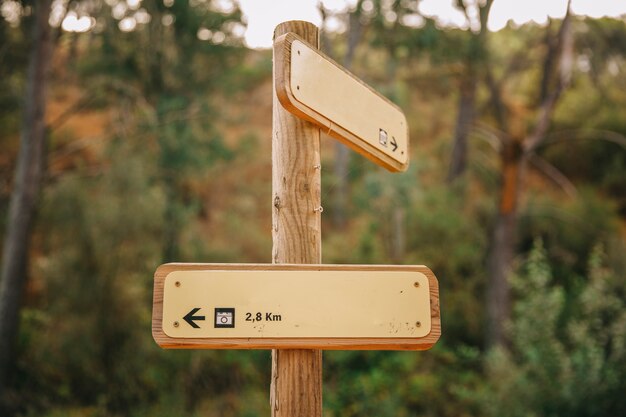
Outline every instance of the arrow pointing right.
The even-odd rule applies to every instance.
[[[392,136],[392,138],[390,142],[390,143],[393,147],[393,151],[395,152],[398,147],[395,137]]]
[[[193,308],[190,312],[186,314],[183,318],[186,322],[194,328],[199,328],[201,327],[194,322],[196,320],[203,321],[205,320],[205,316],[195,316],[193,315],[201,309],[199,308]]]

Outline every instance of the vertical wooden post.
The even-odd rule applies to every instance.
[[[296,117],[286,111],[278,101],[274,84],[273,93],[272,172],[273,204],[273,223],[272,227],[273,243],[272,263],[321,263],[321,200],[320,131],[312,124]],[[272,350],[272,379],[270,391],[270,403],[273,417],[322,417],[322,355],[320,350]],[[277,26],[274,33],[274,39],[288,32],[295,33],[312,45],[319,49],[319,32],[317,27],[311,23],[299,21],[288,21]],[[276,82],[276,71],[274,67],[274,83]]]

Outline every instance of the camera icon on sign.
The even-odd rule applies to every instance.
[[[217,328],[235,328],[235,308],[215,308],[214,327]]]
[[[387,147],[388,139],[388,135],[386,131],[382,129],[379,129],[379,143],[384,146]]]

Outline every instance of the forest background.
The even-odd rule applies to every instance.
[[[321,6],[322,50],[402,107],[410,124],[411,164],[407,173],[390,174],[324,136],[322,140],[323,263],[426,264],[440,280],[443,337],[427,352],[324,352],[324,412],[326,416],[626,416],[626,18],[591,18],[570,13],[542,24],[509,24],[497,33],[486,30],[493,0],[454,2],[467,19],[466,29],[446,27],[419,12],[417,0],[359,0],[351,10],[339,12]],[[0,228],[3,249],[0,300],[0,398],[3,416],[269,416],[270,351],[164,351],[157,347],[150,334],[153,272],[163,262],[270,262],[271,253],[271,51],[246,49],[241,38],[246,23],[235,3],[206,0],[64,0],[2,1],[0,24]],[[329,21],[339,25],[344,30],[323,31]]]

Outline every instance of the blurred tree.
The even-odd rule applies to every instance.
[[[531,166],[555,183],[571,196],[577,195],[574,186],[563,173],[538,153],[546,146],[565,141],[571,144],[566,148],[570,152],[574,149],[572,143],[580,139],[610,141],[626,149],[626,137],[619,133],[623,126],[610,120],[588,120],[594,128],[586,130],[583,123],[572,115],[560,116],[559,124],[573,124],[584,128],[558,132],[550,132],[550,126],[558,115],[557,104],[561,103],[570,110],[573,102],[567,99],[576,89],[566,95],[562,94],[572,86],[574,66],[585,69],[585,62],[603,57],[615,63],[623,59],[626,51],[623,46],[624,24],[617,23],[619,29],[607,22],[608,34],[596,29],[599,22],[573,20],[568,2],[566,14],[555,34],[552,20],[546,28],[543,39],[544,59],[526,90],[522,89],[521,93],[532,97],[520,100],[511,98],[513,88],[506,78],[512,74],[509,69],[519,66],[515,55],[511,58],[500,79],[496,81],[494,59],[487,69],[486,78],[490,94],[491,107],[496,128],[491,133],[500,140],[500,169],[499,202],[488,255],[489,278],[487,292],[487,309],[488,315],[487,344],[492,346],[505,342],[504,327],[509,318],[511,298],[507,276],[511,270],[517,241],[519,202],[523,192],[523,180],[525,171]],[[611,152],[612,147],[602,147],[616,164],[612,167],[595,162],[594,166],[606,175],[611,172],[624,172],[618,161],[624,161],[624,152]],[[585,175],[570,155],[567,162],[562,165],[564,170],[578,176]],[[602,93],[601,88],[580,89],[585,79],[576,79],[579,89],[586,92],[586,97]],[[584,46],[591,42],[602,45],[596,54]],[[611,114],[611,106],[601,111],[594,109],[594,113]],[[592,160],[582,152],[577,158],[587,161]],[[620,101],[614,94],[608,94],[606,99]],[[608,64],[598,66],[594,64],[595,68],[607,70]],[[593,78],[597,71],[584,70]],[[581,35],[575,39],[575,31],[578,26]],[[589,111],[578,116],[584,118],[589,117]],[[607,127],[618,131],[607,131]]]
[[[92,166],[85,168],[83,160],[71,165],[71,169],[49,180],[53,185],[68,176],[67,200],[50,209],[61,216],[59,225],[51,224],[40,231],[44,237],[57,226],[60,234],[69,237],[43,250],[59,267],[47,273],[50,296],[63,300],[53,312],[60,322],[73,323],[69,328],[54,329],[54,323],[46,320],[44,328],[55,332],[63,340],[57,340],[56,362],[50,365],[41,382],[32,377],[46,363],[40,359],[32,364],[17,362],[21,377],[13,387],[13,405],[22,410],[31,406],[35,409],[48,401],[66,401],[68,393],[76,395],[76,403],[99,404],[114,413],[150,395],[149,376],[125,365],[123,360],[143,336],[145,300],[137,286],[149,289],[151,284],[142,279],[129,287],[119,278],[128,275],[147,276],[144,261],[152,258],[143,253],[126,262],[133,249],[148,245],[137,243],[143,238],[161,243],[157,249],[166,260],[181,257],[179,238],[191,211],[198,211],[193,192],[194,178],[203,175],[214,161],[232,156],[215,129],[212,103],[230,75],[228,69],[240,63],[243,51],[239,37],[242,32],[241,15],[238,9],[223,2],[144,2],[139,9],[118,1],[73,1],[59,4],[72,12],[94,18],[99,30],[67,35],[77,44],[71,47],[79,82],[86,82],[85,96],[98,98],[96,105],[111,105],[117,120],[112,124],[110,154],[91,155]],[[22,197],[13,199],[4,248],[2,283],[0,361],[7,368],[17,363],[6,351],[15,340],[8,332],[16,333],[23,280],[14,285],[12,280],[25,273],[29,235],[24,220],[31,224],[37,188],[42,175],[45,157],[43,152],[45,75],[50,61],[49,46],[51,29],[49,23],[50,1],[38,2],[35,8],[36,35],[31,54],[31,67],[23,117],[22,149],[16,176],[15,194],[22,193]],[[103,187],[102,202],[90,198],[98,187],[91,183],[76,182],[73,174],[92,177],[94,165],[105,183],[110,179],[113,184]],[[70,286],[83,292],[69,292],[52,280],[61,271],[60,281],[71,281]],[[153,158],[137,163],[128,153],[129,148]],[[44,394],[37,402],[26,400],[33,385]],[[156,184],[167,198],[163,207],[154,195]],[[56,127],[66,122],[71,114],[66,112],[51,123]],[[71,339],[84,351],[72,353],[65,343]],[[33,344],[20,352],[22,358],[37,350]],[[133,390],[112,390],[132,380]],[[87,373],[99,369],[93,384],[84,384],[91,377]],[[159,228],[154,228],[154,215],[164,216]],[[65,210],[73,198],[78,201],[70,214]],[[81,98],[71,112],[84,107],[86,101]],[[54,146],[69,148],[74,144],[62,143]],[[132,223],[128,215],[142,217]],[[151,271],[159,259],[149,262]],[[108,158],[119,159],[119,163],[109,163]],[[107,237],[96,237],[98,229]],[[120,141],[129,142],[129,146],[119,146]],[[26,322],[32,314],[21,315]],[[60,368],[66,367],[68,375],[64,375]]]
[[[488,46],[488,31],[487,24],[493,0],[489,0],[482,2],[469,2],[465,0],[456,0],[456,7],[462,11],[466,19],[467,31],[465,31],[466,43],[459,51],[462,55],[460,58],[463,68],[459,77],[459,95],[453,147],[447,179],[449,183],[453,181],[465,172],[467,165],[468,141],[476,115],[476,102],[477,86],[484,71],[484,66],[487,60]],[[471,18],[472,15],[478,16],[478,20]]]
[[[5,210],[9,204],[16,158],[19,146],[20,111],[21,111],[24,97],[23,86],[29,59],[29,45],[32,39],[32,18],[22,18],[22,24],[15,26],[15,22],[0,17],[0,60],[2,64],[0,68],[0,146],[3,150],[3,156],[0,160],[0,231],[4,232],[6,221],[8,216]],[[16,20],[19,15],[13,16]]]
[[[91,57],[84,65],[85,74],[96,79],[112,71],[119,76],[110,80],[121,95],[140,109],[139,118],[155,139],[157,153],[156,160],[160,168],[156,179],[164,189],[167,196],[163,222],[163,262],[180,260],[179,239],[189,210],[194,204],[188,191],[192,175],[206,170],[213,161],[231,156],[213,126],[219,108],[211,94],[227,79],[230,69],[240,62],[242,51],[239,36],[242,28],[241,14],[235,5],[214,1],[198,2],[181,0],[174,2],[150,2],[145,4],[144,12],[150,15],[149,23],[138,23],[137,12],[127,10],[125,15],[117,16],[119,23],[110,14],[103,17],[108,23],[100,38],[98,57]],[[127,30],[123,22],[135,22],[135,30]],[[127,33],[118,31],[118,27]]]
[[[514,110],[508,107],[503,97],[502,85],[506,80],[494,81],[493,68],[487,68],[487,80],[491,94],[494,115],[498,125],[497,136],[501,140],[500,158],[501,162],[500,169],[501,181],[498,194],[499,202],[488,254],[487,311],[487,322],[486,341],[488,346],[502,345],[507,340],[503,328],[510,317],[511,299],[508,277],[512,267],[515,251],[521,179],[529,159],[536,147],[546,140],[546,136],[557,104],[563,93],[570,83],[573,60],[573,36],[571,26],[570,2],[556,35],[552,33],[552,25],[547,25],[545,39],[546,50],[539,85],[539,100],[535,107]],[[537,120],[529,126],[524,114],[534,112]]]
[[[0,281],[0,401],[4,401],[5,391],[9,381],[11,367],[14,362],[14,346],[18,332],[19,314],[28,268],[29,242],[44,170],[46,130],[45,120],[46,108],[46,96],[52,49],[52,31],[48,23],[50,12],[51,0],[42,0],[28,6],[34,8],[33,38],[31,47],[22,118],[20,150],[11,197],[7,230],[4,240]]]

